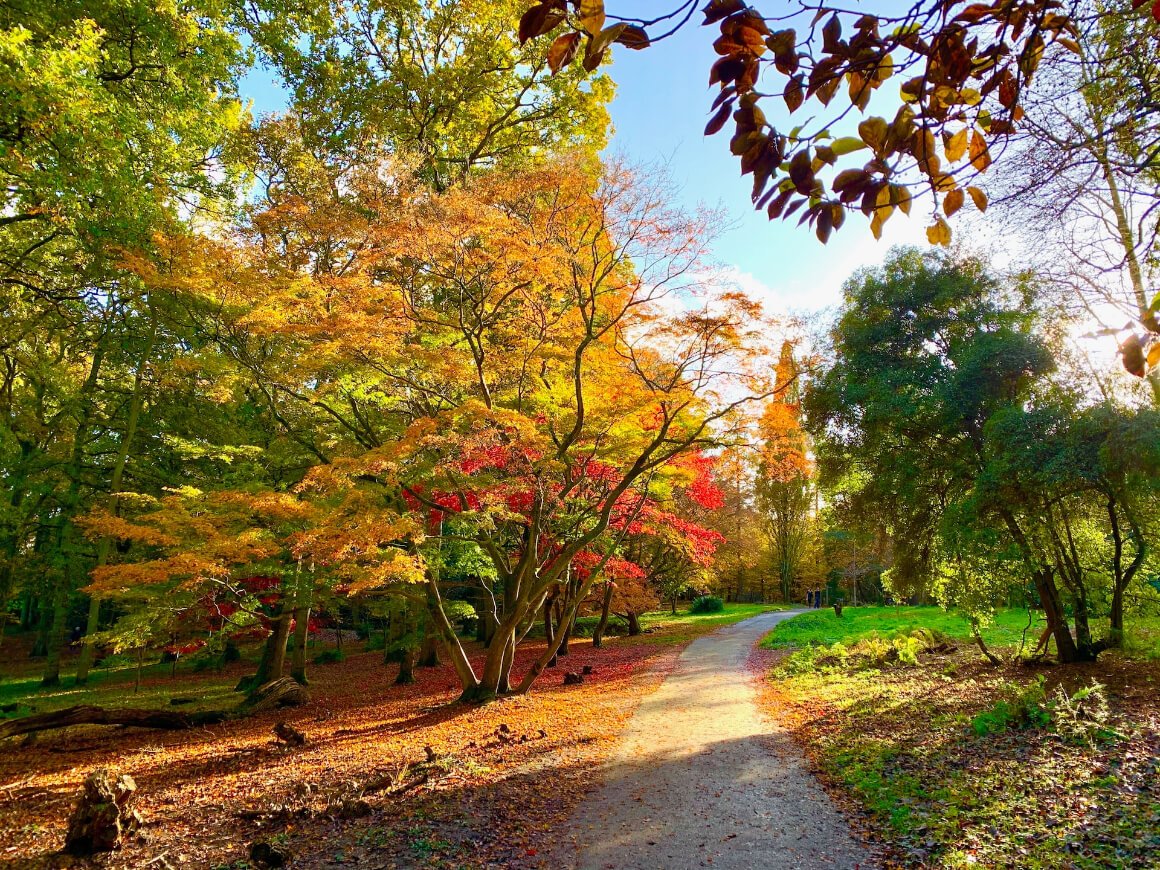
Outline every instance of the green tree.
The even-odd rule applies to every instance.
[[[478,3],[467,0],[357,0],[353,2],[305,2],[301,0],[262,0],[244,5],[245,25],[256,46],[291,91],[293,111],[301,118],[305,135],[333,155],[355,156],[372,147],[416,158],[423,178],[441,190],[471,170],[570,148],[583,148],[593,155],[604,146],[608,118],[605,106],[612,96],[612,82],[602,74],[591,79],[579,68],[552,76],[541,50],[520,44],[511,28],[525,6],[518,0]]]
[[[1137,511],[1130,518],[1119,498],[1113,510],[1105,510],[1113,479],[1125,494],[1125,456],[1140,456],[1132,479],[1142,480],[1154,447],[1109,447],[1120,424],[1090,432],[1073,399],[1045,381],[1054,365],[1031,302],[1032,285],[1023,281],[1005,289],[979,262],[905,250],[893,252],[881,269],[860,273],[846,285],[846,304],[833,333],[832,359],[807,395],[808,421],[818,443],[819,462],[832,474],[857,474],[862,496],[880,505],[894,539],[892,576],[901,587],[929,586],[936,574],[969,558],[982,559],[994,570],[1001,563],[1033,586],[1062,661],[1092,659],[1107,641],[1095,641],[1089,624],[1094,561],[1080,552],[1078,530],[1082,524],[1090,540],[1116,539],[1118,584],[1130,582],[1145,544]],[[1125,429],[1154,444],[1145,423],[1137,421]]]

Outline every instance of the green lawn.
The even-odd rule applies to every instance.
[[[1004,651],[1004,666],[989,667],[970,644],[969,624],[963,616],[934,607],[845,607],[841,619],[831,609],[811,611],[779,624],[763,641],[765,648],[798,648],[770,672],[764,703],[796,735],[824,776],[858,801],[873,816],[875,830],[895,851],[899,865],[948,868],[1023,867],[1036,870],[1152,867],[1160,844],[1160,802],[1148,788],[1155,770],[1139,747],[1156,745],[1156,695],[1139,689],[1160,682],[1153,659],[1160,659],[1160,618],[1128,614],[1126,650],[1105,652],[1094,666],[1027,668],[1009,660],[1028,621],[1026,610],[1003,610],[983,632],[990,648]],[[903,638],[921,627],[957,640],[958,650],[919,651],[914,661],[871,656],[869,637]],[[1082,691],[1096,694],[1081,714],[1070,713]],[[1038,614],[1027,636],[1033,646],[1043,626]],[[1101,634],[1107,623],[1092,625]],[[853,655],[860,640],[864,651]]]
[[[761,643],[766,648],[800,647],[809,644],[831,645],[838,642],[850,645],[874,633],[887,637],[908,633],[919,628],[930,629],[957,640],[971,641],[968,619],[956,613],[936,607],[897,607],[867,606],[843,608],[842,617],[837,617],[832,608],[813,610],[779,624]],[[988,645],[1003,646],[1018,644],[1029,621],[1026,610],[1011,609],[999,611],[992,623],[983,629],[983,636]],[[1036,612],[1031,629],[1027,631],[1028,642],[1033,645],[1042,629],[1042,616]]]
[[[925,627],[962,642],[971,642],[968,620],[954,611],[945,611],[937,607],[897,607],[867,606],[863,607],[845,607],[839,619],[831,608],[812,610],[779,624],[761,643],[766,648],[802,647],[809,644],[829,646],[840,641],[848,646],[874,633],[887,638]],[[1140,658],[1160,659],[1160,617],[1127,614],[1125,652]],[[982,634],[988,646],[1007,647],[1019,645],[1029,621],[1027,611],[1020,609],[1007,609],[996,612],[993,622],[983,628]],[[1044,625],[1042,614],[1036,612],[1026,635],[1029,646],[1033,647]],[[1105,629],[1105,624],[1097,620],[1092,625],[1098,637]]]
[[[747,604],[727,603],[723,611],[715,613],[696,614],[690,613],[687,607],[681,607],[675,616],[667,609],[646,614],[641,617],[641,626],[647,633],[648,642],[667,643],[678,643],[725,625],[731,624],[767,612],[792,609],[788,604]]]

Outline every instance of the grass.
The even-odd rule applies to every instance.
[[[735,623],[767,612],[789,610],[791,605],[775,604],[726,603],[723,611],[714,613],[694,614],[686,607],[679,608],[677,614],[673,615],[670,610],[657,611],[643,615],[640,620],[642,629],[649,634],[633,640],[649,643],[680,643],[723,626]]]
[[[820,609],[807,612],[779,624],[761,643],[766,648],[801,647],[810,644],[831,645],[838,642],[850,645],[875,633],[884,637],[906,634],[920,628],[926,628],[959,641],[971,642],[969,621],[959,614],[936,607],[888,607],[843,607],[842,617],[837,617],[832,609]],[[1018,645],[1029,620],[1025,610],[1010,609],[998,612],[993,622],[983,628],[982,634],[988,646]],[[1042,617],[1036,613],[1034,621],[1027,633],[1028,641],[1033,645],[1042,629]]]
[[[1160,747],[1157,654],[1160,619],[1129,616],[1126,650],[1105,652],[1095,664],[1037,669],[1012,664],[988,667],[972,644],[959,642],[956,652],[921,652],[912,664],[857,661],[830,654],[825,666],[811,667],[809,658],[838,643],[847,647],[928,629],[959,641],[969,641],[969,625],[962,616],[931,607],[845,608],[841,620],[830,610],[811,611],[780,624],[762,642],[767,649],[799,647],[788,662],[802,658],[802,668],[780,667],[763,687],[762,703],[801,743],[826,782],[869,814],[869,827],[893,850],[890,866],[1059,868],[1150,867],[1160,850],[1160,798],[1151,784]],[[983,634],[993,649],[1016,646],[1027,623],[1026,611],[1002,611]],[[1077,698],[1090,691],[1108,697],[1104,713],[1069,717],[1066,697]],[[1027,633],[1032,644],[1042,627],[1038,623]],[[1111,717],[1105,727],[1098,715]],[[1077,738],[1076,723],[1086,736]]]

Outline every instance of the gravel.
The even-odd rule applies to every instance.
[[[787,733],[777,730],[760,713],[745,662],[755,642],[794,611],[762,614],[698,639],[684,651],[674,671],[654,694],[644,699],[621,738],[618,749],[603,771],[603,786],[579,807],[550,858],[550,866],[605,870],[667,870],[706,867],[746,870],[753,868],[871,868],[870,854],[855,840],[845,819],[832,805]]]

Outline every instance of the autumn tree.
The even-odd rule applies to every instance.
[[[220,278],[204,291],[238,300],[231,329],[244,334],[248,364],[264,393],[276,396],[289,429],[303,432],[320,460],[301,489],[316,499],[358,493],[385,515],[417,515],[424,536],[473,543],[491,560],[497,586],[495,631],[482,674],[475,673],[445,615],[439,579],[428,573],[429,608],[470,698],[508,692],[515,645],[582,552],[599,553],[563,618],[568,623],[650,497],[695,479],[678,461],[685,453],[711,446],[727,435],[730,416],[762,382],[747,372],[755,347],[756,309],[741,297],[729,297],[714,308],[667,313],[657,303],[696,291],[695,269],[711,230],[708,218],[691,218],[671,209],[662,191],[637,182],[625,168],[611,168],[598,179],[559,163],[521,174],[492,173],[435,197],[401,179],[366,172],[363,218],[341,222],[345,269],[303,273],[284,245],[317,220],[332,228],[333,214],[281,208],[255,220],[257,232],[278,240],[278,258],[266,261],[259,244],[238,254],[254,264],[237,270],[238,283],[223,287]],[[403,536],[385,544],[409,553],[420,542]],[[544,658],[521,683],[525,691],[546,662]],[[361,559],[358,547],[332,557]]]
[[[756,481],[757,503],[767,525],[771,556],[784,602],[794,600],[794,581],[803,565],[812,531],[813,490],[810,479],[812,473],[805,434],[801,425],[799,369],[791,343],[785,342],[778,361],[774,397],[766,406],[759,424],[762,441]]]

